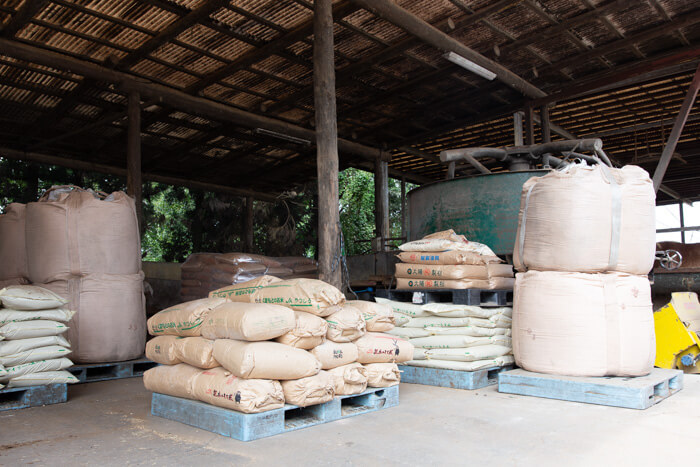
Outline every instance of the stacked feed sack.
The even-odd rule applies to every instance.
[[[190,255],[182,266],[181,279],[181,298],[186,301],[207,297],[209,292],[224,287],[248,281],[267,274],[283,278],[303,277],[310,278],[317,274],[317,263],[313,260],[301,257],[285,257],[275,258],[259,255],[243,253],[195,253]]]
[[[514,295],[513,330],[513,347],[516,363],[526,370],[545,373],[580,376],[642,376],[652,371],[655,355],[655,339],[650,286],[647,275],[653,264],[655,253],[655,195],[651,179],[643,169],[633,166],[616,169],[601,165],[576,164],[525,182],[522,193],[519,224],[513,261],[518,271]],[[568,209],[552,209],[552,206],[568,206]]]
[[[422,305],[392,301],[376,297],[378,302],[390,307],[396,315],[404,315],[406,323],[387,332],[392,335],[407,339],[415,348],[413,360],[406,363],[413,366],[470,371],[505,366],[513,363],[511,340],[511,319],[512,309],[507,307],[490,308],[444,303],[434,303]]]
[[[0,300],[3,306],[0,310],[0,387],[6,384],[10,387],[21,387],[60,383],[74,383],[79,381],[72,374],[64,370],[74,365],[67,356],[71,353],[69,342],[61,335],[69,329],[65,323],[69,321],[75,312],[64,308],[67,300],[47,290],[37,286],[24,286],[11,286],[0,290]]]
[[[365,335],[365,317],[359,310],[344,305],[345,298],[339,290],[321,281],[310,279],[297,279],[286,281],[270,276],[264,276],[246,283],[234,285],[212,292],[211,297],[174,306],[155,315],[148,321],[149,332],[156,337],[147,343],[147,356],[163,365],[147,371],[144,375],[144,384],[151,391],[197,400],[247,413],[261,412],[282,407],[286,403],[302,406],[324,403],[341,394],[355,394],[366,390],[369,371],[376,385],[388,385],[391,378],[398,380],[398,368],[393,374],[391,368],[380,371],[372,365],[362,366],[356,341]],[[389,363],[397,360],[395,356],[385,356],[379,360]],[[408,342],[392,337],[395,341]]]
[[[0,269],[0,288],[15,285],[28,284],[25,232],[26,205],[18,203],[10,203],[4,208],[4,212],[0,217],[0,264],[3,266]]]
[[[77,362],[107,362],[134,359],[143,355],[146,333],[145,329],[146,319],[139,228],[133,199],[121,191],[109,195],[73,187],[53,187],[37,202],[26,204],[26,242],[28,277],[31,282],[68,299],[68,304],[76,313],[71,320],[66,336],[72,347],[72,358]]]
[[[396,264],[397,290],[426,289],[512,289],[514,283],[512,266],[505,264],[498,264],[502,261],[485,245],[467,240],[463,235],[458,235],[452,229],[429,235],[420,240],[409,242],[401,245],[398,257],[401,262]]]

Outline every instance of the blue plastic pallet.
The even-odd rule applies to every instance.
[[[282,408],[255,414],[247,414],[197,401],[156,393],[152,397],[152,415],[176,421],[242,441],[250,441],[345,418],[396,406],[399,402],[399,387],[398,385],[386,388],[370,388],[361,394],[346,396],[337,396],[329,402],[304,408],[287,404]]]
[[[67,384],[56,384],[36,386],[0,389],[0,411],[3,411],[33,407],[67,402]]]
[[[514,366],[498,367],[472,371],[464,371],[444,369],[420,367],[405,365],[400,365],[402,383],[407,383],[427,385],[450,388],[469,390],[477,389],[492,385],[497,384],[499,373],[512,369]]]
[[[156,366],[157,363],[145,358],[138,359],[120,362],[100,363],[94,364],[79,364],[67,369],[78,378],[80,383],[102,381],[133,377],[142,376],[145,371]]]
[[[639,377],[580,377],[553,375],[530,372],[520,369],[504,372],[499,375],[498,392],[523,395],[635,409],[647,409],[681,390],[683,386],[683,371],[654,368],[650,375]]]

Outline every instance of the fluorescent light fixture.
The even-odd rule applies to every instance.
[[[299,138],[292,136],[261,128],[257,128],[253,130],[253,133],[272,137],[287,141],[294,143],[309,146],[311,141],[305,139]]]
[[[496,76],[496,74],[477,64],[453,52],[446,53],[442,56],[451,62],[464,68],[488,80],[493,80]]]

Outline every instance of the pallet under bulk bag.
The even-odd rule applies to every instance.
[[[533,372],[578,376],[639,376],[648,374],[652,370],[655,359],[655,337],[650,285],[647,277],[620,273],[590,274],[567,272],[530,272],[517,274],[513,315],[513,352],[518,366]]]
[[[254,378],[279,380],[298,379],[317,374],[321,368],[320,362],[311,354],[305,350],[299,349],[275,342],[266,341],[258,342],[249,342],[226,339],[216,339],[214,343],[214,358],[225,368],[235,375],[241,378]]]
[[[226,301],[220,298],[201,298],[172,306],[157,313],[148,319],[147,323],[149,333],[154,336],[163,335],[172,335],[186,337],[195,337],[201,335],[201,327],[204,320],[210,311]]]
[[[220,365],[213,356],[213,341],[202,337],[185,337],[176,339],[174,344],[176,358],[181,361],[197,368],[208,369],[214,368]]]
[[[285,405],[285,399],[282,387],[279,381],[267,379],[244,379],[237,377],[222,367],[218,367],[199,372],[193,382],[193,396],[197,400],[217,406],[235,410],[244,413],[258,413],[281,408]]]
[[[334,368],[326,372],[333,378],[334,384],[334,389],[335,395],[348,395],[359,394],[366,390],[368,381],[367,376],[367,369],[361,364],[356,362]]]
[[[323,370],[315,375],[299,379],[282,381],[281,383],[286,403],[295,405],[301,407],[307,407],[313,405],[321,404],[332,400],[335,394],[335,380],[328,372]]]
[[[5,208],[4,214],[0,215],[0,280],[8,280],[27,277],[27,264],[25,238],[25,223],[26,205],[19,203],[10,203]]]
[[[365,334],[366,330],[366,325],[362,314],[357,308],[347,305],[345,305],[338,311],[327,317],[328,327],[327,338],[334,342],[351,342]]]
[[[535,270],[552,271],[603,272],[612,271],[643,275],[652,270],[655,254],[655,192],[647,172],[636,166],[626,166],[618,170],[598,164],[590,167],[583,164],[575,164],[540,177],[532,177],[523,185],[518,227],[513,257],[517,271]]]
[[[397,385],[400,383],[400,371],[395,363],[372,363],[363,365],[367,369],[368,387],[389,387]]]
[[[326,341],[326,336],[328,328],[328,323],[323,318],[309,313],[297,311],[293,311],[295,318],[295,325],[293,329],[282,335],[276,338],[276,341],[288,345],[298,348],[308,350],[312,349],[322,344]]]
[[[123,361],[138,358],[144,354],[146,337],[146,324],[145,301],[143,289],[143,273],[124,275],[94,274],[51,282],[42,286],[68,298],[68,306],[77,312],[68,324],[69,329],[66,335],[73,350],[72,360],[81,363],[93,363]]]
[[[176,346],[176,342],[179,337],[177,336],[157,336],[147,342],[145,348],[145,354],[147,358],[157,363],[165,365],[173,365],[183,362],[177,357]]]
[[[262,341],[276,338],[292,330],[295,326],[295,316],[292,310],[284,306],[268,304],[228,302],[221,304],[210,311],[204,319],[201,329],[201,336],[210,339],[232,339],[250,341]]]
[[[184,363],[173,365],[159,365],[144,372],[143,377],[144,386],[148,391],[189,399],[194,399],[193,390],[193,384],[195,379],[203,370]]]
[[[310,350],[310,352],[319,360],[322,369],[327,370],[352,363],[357,361],[358,353],[357,347],[353,342],[339,343],[328,340],[324,343]]]
[[[368,301],[358,300],[355,300],[346,302],[346,304],[358,309],[362,314],[365,321],[366,330],[370,332],[385,332],[394,328],[395,324],[395,320],[393,312],[389,306],[382,304]]]
[[[408,341],[391,335],[379,333],[369,333],[354,342],[358,348],[358,362],[363,363],[400,363],[408,361],[412,359],[414,348],[412,344]]]
[[[106,196],[80,189],[67,192],[49,191],[38,201],[26,205],[26,242],[28,277],[34,283],[46,283],[68,275],[103,274],[131,275],[141,271],[141,256],[140,237],[134,200],[123,192],[115,192]]]

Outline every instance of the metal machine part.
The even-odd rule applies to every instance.
[[[655,256],[661,267],[667,270],[674,270],[680,268],[683,259],[681,253],[676,250],[664,250],[660,251],[656,251]]]

